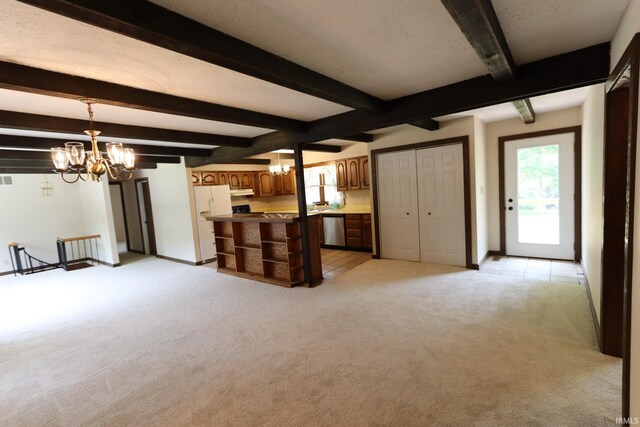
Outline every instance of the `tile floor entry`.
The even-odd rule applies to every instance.
[[[321,251],[321,255],[324,281],[329,280],[371,259],[371,253],[354,251],[350,251],[327,249],[322,248]]]
[[[493,274],[530,279],[577,284],[584,284],[584,275],[580,265],[570,261],[564,261],[543,259],[501,256],[491,256],[481,265],[479,272],[484,273]]]

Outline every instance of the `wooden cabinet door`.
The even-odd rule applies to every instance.
[[[361,185],[361,189],[370,189],[369,170],[369,160],[368,156],[358,157],[359,165],[360,181]]]
[[[275,175],[272,180],[274,189],[274,194],[277,195],[283,195],[284,193],[284,185],[283,180],[284,182],[284,176],[280,175]]]
[[[218,175],[218,184],[213,184],[216,185],[229,185],[228,174],[227,172],[219,172]]]
[[[320,244],[320,245],[324,245],[324,232],[322,216],[321,215],[317,215],[318,217],[318,222],[317,220],[318,228],[318,236]]]
[[[230,187],[230,189],[240,189],[241,187],[240,173],[238,172],[229,172],[228,175],[228,183]]]
[[[355,214],[346,214],[345,217],[346,241],[348,247],[355,248],[362,248],[362,221],[361,215]]]
[[[351,190],[361,189],[360,176],[360,166],[358,158],[352,158],[347,160],[347,165],[348,187]]]
[[[258,172],[259,188],[259,192],[261,196],[273,196],[275,193],[273,176],[270,172],[266,171],[266,172]]]
[[[261,195],[260,191],[259,174],[258,172],[251,172],[251,187],[256,197]]]
[[[291,168],[289,173],[283,177],[283,194],[290,195],[296,195],[296,181],[295,168]]]
[[[347,168],[347,160],[341,160],[336,162],[336,168],[337,190],[340,191],[345,191],[349,189],[348,183]]]
[[[372,249],[372,230],[371,215],[366,214],[362,216],[362,248]]]
[[[198,186],[202,185],[201,182],[201,173],[198,171],[192,171],[191,176],[192,174],[192,185],[194,186]]]
[[[250,172],[241,172],[240,175],[240,187],[243,189],[251,189],[252,187],[252,173]]]
[[[201,185],[209,186],[214,185],[219,185],[219,180],[218,173],[216,172],[208,172],[206,171],[201,173]]]

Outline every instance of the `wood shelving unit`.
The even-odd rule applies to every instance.
[[[299,222],[284,223],[280,222],[267,223],[263,222],[244,222],[214,221],[214,230],[218,252],[218,271],[248,277],[274,284],[290,287],[304,283],[304,275],[302,245]],[[319,258],[319,243],[316,239],[314,246]],[[317,227],[314,221],[313,227]]]

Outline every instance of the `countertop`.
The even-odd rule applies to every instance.
[[[210,221],[233,222],[250,222],[273,223],[293,223],[298,221],[299,217],[298,213],[249,213],[247,214],[237,214],[219,215],[206,217],[206,220]]]
[[[371,207],[367,205],[348,205],[344,207],[337,209],[327,209],[316,211],[308,211],[308,214],[324,214],[322,213],[331,214],[371,214]],[[271,213],[284,213],[297,214],[299,209],[293,208],[288,209],[281,209],[267,210],[264,212]]]

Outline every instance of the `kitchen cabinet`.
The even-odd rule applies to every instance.
[[[251,187],[253,191],[255,196],[257,197],[261,195],[260,192],[259,176],[259,172],[251,172]]]
[[[360,181],[360,185],[361,189],[370,189],[369,170],[369,160],[368,156],[358,157],[359,167]]]
[[[216,185],[229,185],[228,172],[218,172],[218,184]]]
[[[202,185],[201,180],[202,179],[201,174],[199,171],[192,171],[191,176],[192,174],[192,185],[195,186],[200,186]]]
[[[295,168],[291,168],[290,172],[285,175],[276,175],[273,180],[274,184],[274,191],[275,195],[292,195],[296,194],[295,183]]]
[[[351,158],[347,160],[347,166],[348,186],[349,190],[357,190],[361,188],[360,175],[360,166],[358,158]]]
[[[240,188],[245,189],[251,189],[252,187],[252,172],[240,172]]]
[[[201,173],[201,185],[209,186],[214,185],[219,185],[219,183],[218,172],[211,172],[205,171]]]
[[[228,175],[228,181],[230,189],[241,189],[240,172],[229,172]]]
[[[347,160],[340,160],[336,162],[336,182],[338,191],[345,191],[349,189],[348,181],[347,164]]]
[[[273,176],[270,172],[266,171],[262,172],[258,172],[258,180],[259,192],[260,196],[271,196],[275,195],[274,181]]]
[[[345,217],[346,241],[347,247],[352,249],[371,250],[372,248],[372,241],[371,218],[370,214],[347,214]]]

